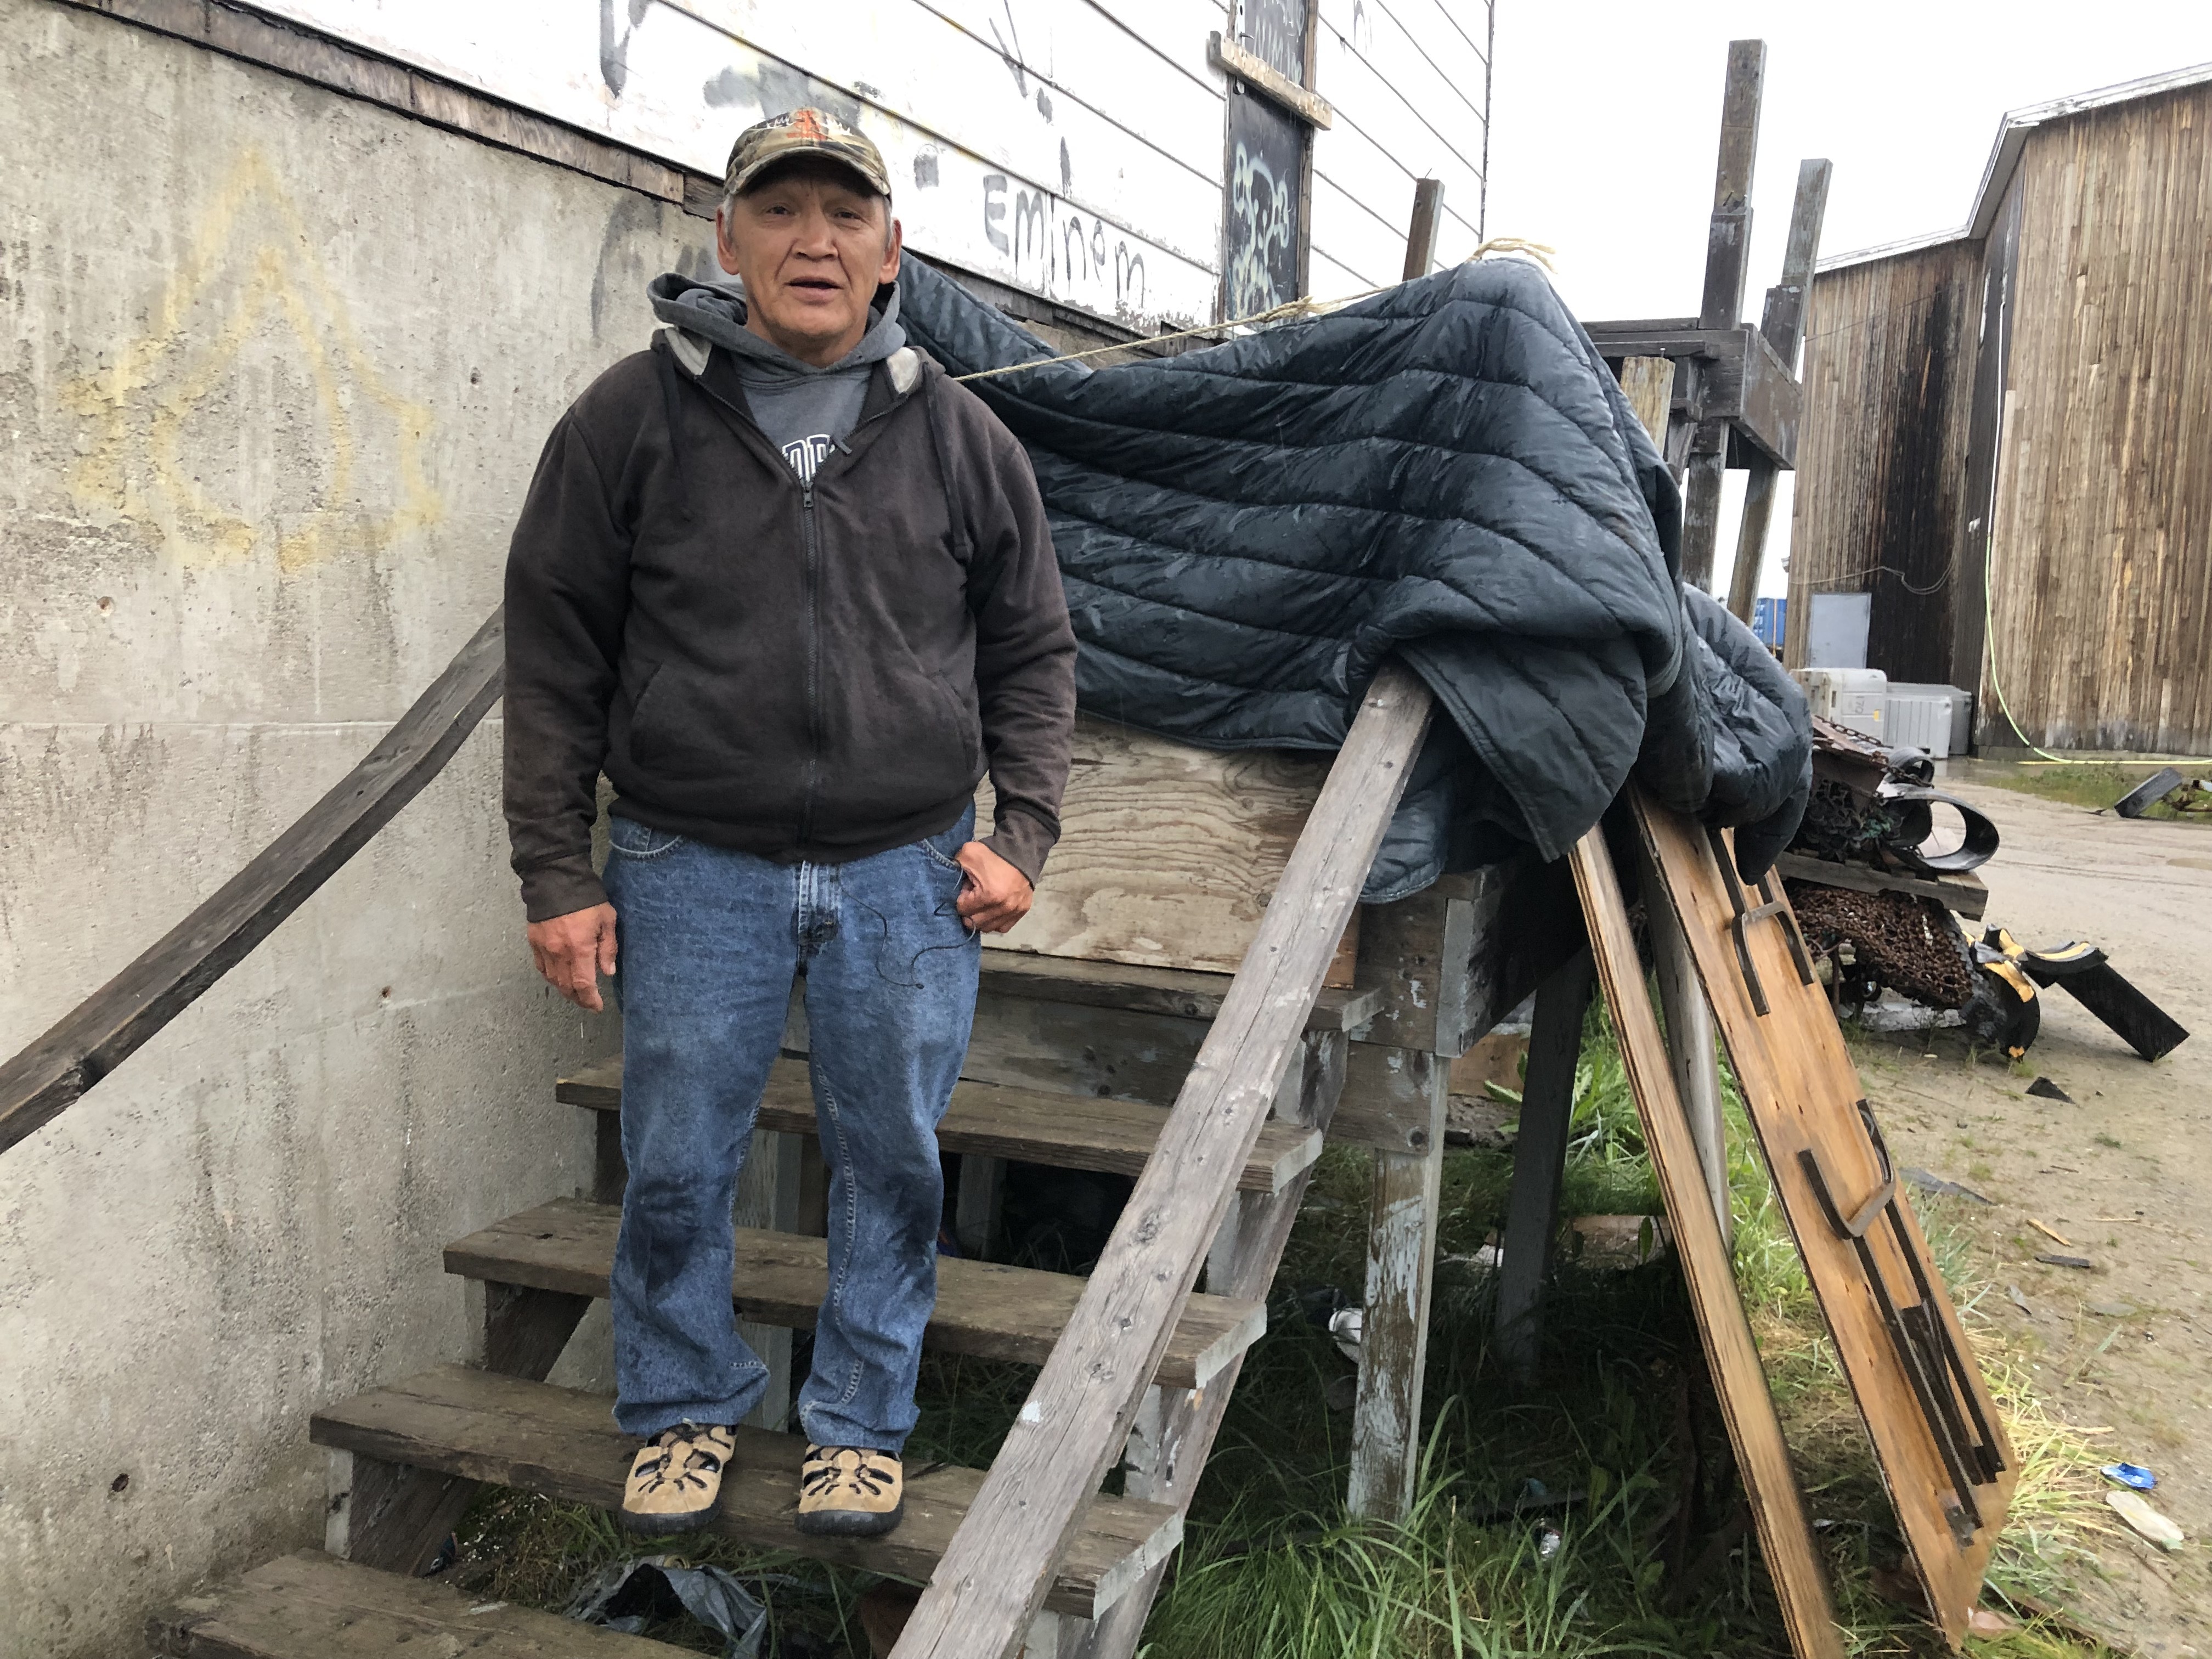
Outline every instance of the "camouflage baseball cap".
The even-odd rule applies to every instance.
[[[817,107],[803,107],[760,121],[740,134],[733,145],[726,170],[725,195],[740,193],[767,168],[793,157],[816,155],[850,167],[878,194],[888,198],[891,191],[884,159],[874,143],[856,129]]]

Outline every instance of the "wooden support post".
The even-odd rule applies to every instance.
[[[1188,1509],[1242,1365],[1241,1355],[1201,1390],[1151,1388],[1131,1426],[1123,1487],[1128,1496]],[[1209,1289],[1214,1293],[1264,1301],[1312,1173],[1310,1168],[1279,1194],[1242,1194],[1208,1260]],[[1346,1043],[1341,1033],[1312,1033],[1286,1073],[1273,1115],[1326,1130],[1346,1086]],[[1163,1562],[1113,1605],[1064,1656],[1064,1659],[1132,1659],[1167,1567]]]
[[[1780,283],[1766,292],[1760,331],[1784,365],[1795,374],[1802,345],[1806,300],[1814,275],[1832,166],[1828,161],[1816,159],[1802,161]],[[1752,618],[1779,474],[1772,461],[1755,455],[1752,459],[1729,599],[1729,611],[1747,623]]]
[[[1665,1023],[1670,1069],[1689,1124],[1724,1243],[1732,1243],[1732,1212],[1715,1025],[1682,925],[1647,858],[1644,860],[1645,912]]]
[[[1727,424],[1709,421],[1696,428],[1686,464],[1682,532],[1682,579],[1692,585],[1711,591],[1726,460]]]
[[[1741,320],[1752,222],[1752,196],[1763,88],[1765,46],[1762,40],[1746,40],[1729,42],[1712,210],[1700,313],[1701,328],[1733,328]]]
[[[1449,1063],[1439,1057],[1427,1069],[1428,1146],[1420,1152],[1375,1152],[1362,1336],[1346,1505],[1355,1515],[1391,1521],[1402,1519],[1413,1500],[1420,1449],[1420,1415],[1433,1269]]]
[[[478,1482],[350,1453],[331,1454],[325,1548],[332,1555],[407,1576],[426,1570],[472,1500]],[[540,1382],[549,1372],[592,1301],[587,1296],[471,1280],[466,1281],[475,1350],[471,1361],[486,1370]]]
[[[1594,963],[1585,948],[1543,981],[1536,991],[1507,1221],[1498,1275],[1496,1329],[1498,1350],[1510,1376],[1524,1385],[1534,1380],[1541,1333],[1541,1304],[1559,1216],[1561,1180],[1571,1116],[1583,1021],[1594,986]]]
[[[1015,1650],[1049,1586],[1053,1571],[1109,1463],[1122,1455],[1126,1439],[1269,1110],[1434,713],[1431,693],[1410,670],[1392,661],[1372,681],[1151,1157],[1070,1318],[893,1652],[897,1659],[1004,1659]]]
[[[1409,282],[1427,276],[1433,268],[1435,246],[1440,223],[1444,186],[1442,180],[1425,177],[1417,180],[1401,280]]]
[[[1730,42],[1699,322],[1703,329],[1734,329],[1740,322],[1752,224],[1751,198],[1762,95],[1765,48],[1762,40],[1738,40]],[[1712,592],[1723,473],[1727,464],[1728,424],[1714,420],[1700,424],[1692,441],[1688,464],[1682,538],[1684,580]]]

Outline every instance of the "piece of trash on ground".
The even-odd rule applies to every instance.
[[[2130,1317],[2138,1311],[2132,1304],[2117,1301],[2099,1301],[2085,1304],[2089,1312],[2104,1317],[2119,1319]]]
[[[1935,1194],[1962,1197],[1985,1206],[1991,1204],[1992,1200],[1980,1193],[1957,1182],[1939,1177],[1923,1169],[1908,1168],[1903,1171],[1906,1180],[1917,1188]]]
[[[1540,1531],[1538,1547],[1539,1559],[1548,1560],[1557,1554],[1562,1546],[1562,1535],[1558,1529],[1546,1525]]]
[[[2046,1076],[2038,1076],[2027,1087],[2025,1092],[2029,1096],[2069,1103],[2076,1103],[2071,1097]]]
[[[1328,1316],[1327,1329],[1340,1352],[1347,1358],[1356,1362],[1359,1359],[1364,1335],[1364,1309],[1355,1306],[1340,1309]]]
[[[2185,784],[2185,775],[2177,769],[2168,766],[2160,768],[2113,803],[2111,810],[2127,819],[2141,818],[2148,808]]]
[[[2102,1466],[2100,1472],[2114,1481],[2138,1491],[2147,1491],[2154,1488],[2157,1483],[2156,1475],[2148,1468],[2126,1462],[2117,1462]]]
[[[720,1659],[759,1659],[769,1617],[767,1609],[729,1571],[716,1566],[693,1566],[674,1556],[657,1556],[611,1563],[583,1583],[563,1612],[570,1620],[629,1634],[641,1634],[653,1625],[684,1613],[726,1638]]]
[[[2033,1310],[2018,1285],[2009,1285],[2006,1288],[2007,1297],[2025,1315],[2033,1319]]]
[[[2179,1525],[2154,1508],[2135,1490],[2108,1491],[2105,1495],[2107,1504],[2141,1536],[2163,1550],[2177,1551],[2186,1540]]]
[[[2039,1262],[2050,1265],[2081,1270],[2089,1270],[2094,1268],[2093,1260],[2085,1256],[2052,1253],[2039,1253],[2035,1259]]]
[[[2057,1243],[2070,1249],[2075,1248],[2074,1242],[2033,1216],[2026,1217],[2029,1224]]]
[[[2017,1633],[2021,1628],[2018,1622],[2002,1612],[1992,1609],[1978,1607],[1972,1610],[1968,1617],[1967,1630],[1970,1634],[1988,1638],[1996,1638]]]

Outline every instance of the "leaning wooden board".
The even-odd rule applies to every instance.
[[[1062,804],[1062,833],[1045,870],[1030,912],[1011,933],[985,940],[992,949],[1170,968],[1237,971],[1328,774],[1332,757],[1270,749],[1223,751],[1198,748],[1086,715],[1077,719],[1069,781]],[[978,791],[978,823],[991,822],[994,800],[988,779]]]
[[[1601,981],[1681,1259],[1711,1374],[1745,1486],[1770,1577],[1797,1659],[1841,1659],[1844,1650],[1834,1620],[1826,1581],[1760,1360],[1735,1284],[1730,1252],[1722,1235],[1650,997],[1616,872],[1601,830],[1592,830],[1568,855]]]
[[[1878,1462],[1939,1625],[1954,1648],[1961,1641],[2018,1475],[2001,1420],[1886,1152],[1825,992],[1798,957],[1795,920],[1773,879],[1773,908],[1737,922],[1738,908],[1759,913],[1770,900],[1723,868],[1706,830],[1638,795],[1634,816],[1682,924],[1739,1080],[1747,1111],[1876,1452]],[[1738,939],[1757,982],[1745,974]]]

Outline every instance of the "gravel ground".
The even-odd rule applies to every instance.
[[[2212,831],[2191,823],[2132,822],[1968,781],[1956,770],[1943,784],[1999,823],[2003,847],[1983,874],[1991,892],[1988,917],[2033,946],[2084,938],[2106,947],[2117,968],[2197,1036],[2158,1063],[2146,1064],[2063,991],[2046,992],[2040,1038],[2019,1064],[1972,1056],[1958,1032],[1853,1036],[1864,1080],[1898,1159],[1971,1187],[1994,1200],[1986,1210],[1961,1204],[1988,1278],[2020,1297],[1990,1297],[1994,1314],[2016,1335],[2055,1416],[2112,1431],[2094,1440],[2113,1458],[2150,1466],[2160,1478],[2150,1500],[2189,1534],[2180,1553],[2162,1553],[2124,1530],[2096,1540],[2104,1575],[2085,1584],[2071,1611],[2118,1646],[2157,1659],[2212,1659]],[[2075,1104],[2027,1095],[2038,1075],[2057,1083]],[[2039,1262],[2051,1252],[2089,1256],[2087,1272]],[[2071,1242],[2069,1251],[2031,1224],[2031,1218]]]

